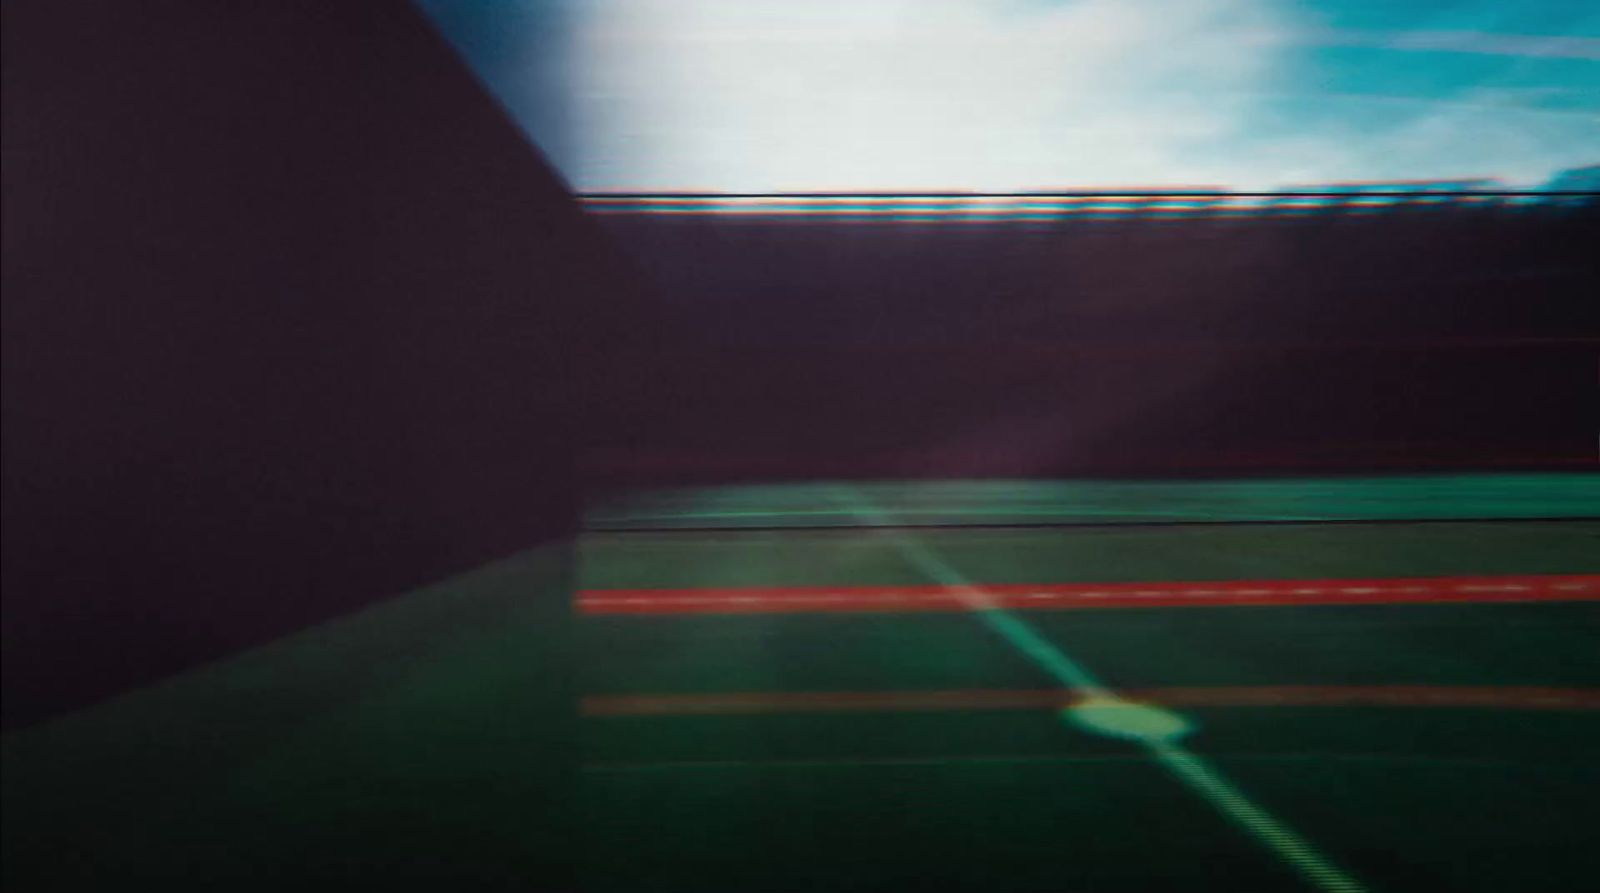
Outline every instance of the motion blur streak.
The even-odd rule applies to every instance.
[[[825,219],[832,222],[981,224],[1078,219],[1141,219],[1242,218],[1300,216],[1316,213],[1360,214],[1423,207],[1456,206],[1519,208],[1591,205],[1598,201],[1592,191],[1518,192],[1499,190],[1488,181],[1418,181],[1410,182],[1357,184],[1260,193],[1231,192],[1213,187],[1187,189],[1040,194],[829,194],[737,195],[673,193],[646,195],[593,193],[581,197],[581,205],[592,214],[671,216],[713,215],[783,219]]]

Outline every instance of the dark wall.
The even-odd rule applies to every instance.
[[[1396,207],[1361,213],[1337,209],[1302,217],[1088,220],[984,225],[833,221],[803,217],[617,215],[604,218],[608,229],[649,275],[682,338],[673,384],[612,421],[608,438],[587,457],[594,479],[616,485],[744,478],[1233,474],[1496,468],[1593,468],[1600,281],[1592,246],[1600,241],[1596,204],[1531,207]]]
[[[36,719],[570,532],[574,526],[572,375],[595,360],[596,320],[614,315],[614,269],[557,179],[416,12],[400,2],[39,2],[4,4],[4,705],[7,724]]]

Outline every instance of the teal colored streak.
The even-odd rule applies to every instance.
[[[1333,893],[1360,893],[1366,889],[1360,882],[1334,865],[1306,840],[1253,801],[1217,770],[1197,756],[1174,743],[1158,739],[1144,741],[1143,745],[1160,763],[1232,821],[1275,852],[1281,859],[1321,889]]]
[[[1112,694],[1085,668],[1070,658],[1041,635],[1028,624],[994,603],[987,594],[973,585],[918,540],[895,536],[896,544],[917,567],[937,582],[953,588],[972,612],[975,617],[1019,650],[1030,657],[1064,686],[1089,695],[1108,697]]]
[[[1179,714],[1163,708],[1124,700],[1114,697],[1086,698],[1062,712],[1068,721],[1095,734],[1146,743],[1158,741],[1175,742],[1193,730],[1193,724]]]
[[[1367,888],[1320,853],[1314,846],[1254,801],[1206,761],[1175,743],[1192,727],[1176,713],[1123,700],[1101,683],[1091,672],[1037,632],[1033,627],[998,604],[920,541],[895,532],[880,531],[892,539],[909,560],[932,579],[954,589],[979,620],[1033,660],[1059,682],[1083,696],[1083,703],[1062,713],[1069,721],[1094,733],[1136,742],[1164,767],[1236,825],[1274,852],[1281,860],[1325,893],[1363,893]],[[849,488],[840,486],[836,492],[859,518],[881,526],[886,517]]]
[[[1205,481],[1077,481],[1021,480],[862,483],[849,488],[876,507],[869,522],[872,526],[1059,521],[1104,524],[1155,520],[1198,523],[1217,522],[1409,521],[1474,519],[1589,518],[1600,516],[1600,474],[1407,475],[1377,478]],[[641,526],[671,527],[765,525],[860,526],[866,515],[840,507],[832,484],[665,490],[635,494],[611,504],[591,507],[587,520],[594,529],[624,529]]]

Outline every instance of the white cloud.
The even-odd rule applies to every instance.
[[[578,29],[577,105],[584,142],[568,174],[578,189],[759,191],[964,189],[996,191],[1071,187],[1217,185],[1246,188],[1336,180],[1484,175],[1521,176],[1591,161],[1600,131],[1590,118],[1551,116],[1528,123],[1516,117],[1433,110],[1375,131],[1332,121],[1285,136],[1266,136],[1263,97],[1293,89],[1305,43],[1328,35],[1282,0],[880,0],[601,0]],[[1516,134],[1496,130],[1517,119]],[[1547,42],[1522,46],[1572,49]]]

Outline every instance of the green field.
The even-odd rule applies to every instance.
[[[1318,889],[1320,885],[1153,760],[1144,745],[1077,729],[1054,708],[786,711],[734,714],[592,716],[584,724],[592,862],[603,887],[627,889],[740,889],[894,889],[926,884],[971,890]],[[1592,869],[1585,829],[1600,824],[1593,757],[1600,726],[1592,699],[1586,709],[1539,710],[1513,706],[1313,705],[1183,707],[1187,748],[1359,886],[1323,888],[1498,890],[1581,883]],[[1600,571],[1600,523],[1524,522],[966,530],[601,533],[585,543],[583,578],[593,588],[923,583],[929,554],[958,578],[985,583],[1588,573]],[[1591,601],[1542,604],[1220,607],[1025,612],[1014,619],[1109,688],[1313,686],[1595,688],[1600,685],[1599,617]],[[1043,662],[968,613],[588,616],[582,621],[583,689],[592,696],[714,692],[1033,691],[1063,684]],[[607,846],[626,840],[628,859],[606,859]]]
[[[1592,596],[1519,603],[1310,604],[1006,611],[572,614],[570,590],[702,590],[728,587],[982,585],[1600,574],[1600,528],[1582,478],[1479,479],[1442,510],[1410,482],[1366,481],[1365,505],[1414,506],[1356,519],[1350,491],[1303,501],[1295,524],[1259,506],[1259,484],[1142,485],[1137,502],[1185,506],[1183,524],[1106,523],[1107,490],[1071,526],[947,526],[893,523],[918,498],[948,525],[1013,511],[1018,501],[969,487],[962,507],[944,493],[837,486],[751,506],[750,491],[703,494],[765,515],[758,529],[688,518],[689,493],[609,505],[577,545],[540,549],[5,739],[5,889],[81,889],[155,880],[183,886],[452,882],[462,889],[723,890],[1575,890],[1591,886],[1598,866],[1589,828],[1600,827],[1600,615]],[[1105,698],[1134,723],[1119,736],[1087,719]],[[1065,506],[1065,485],[1034,502]]]

